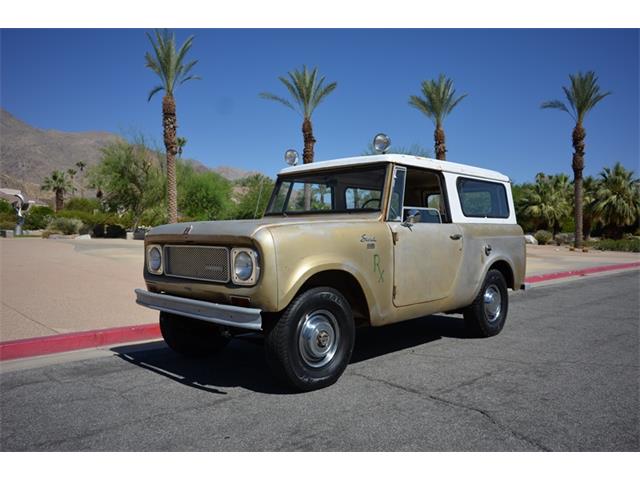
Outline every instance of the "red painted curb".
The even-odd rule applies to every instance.
[[[0,342],[0,361],[57,353],[123,343],[161,338],[159,324],[146,324],[141,325],[87,331],[10,341]]]
[[[533,276],[525,278],[525,283],[535,283],[568,277],[575,276],[584,276],[590,274],[618,270],[640,267],[640,262],[632,262],[621,264],[600,266],[577,270],[572,271],[558,272],[551,273]]]
[[[160,326],[156,323],[140,325],[87,331],[10,341],[0,342],[0,361],[50,354],[117,344],[161,338]],[[574,276],[581,276],[596,273],[640,267],[640,261],[622,264],[599,266],[578,270],[545,274],[525,278],[525,283],[535,283]]]

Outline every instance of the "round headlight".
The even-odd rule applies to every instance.
[[[296,150],[290,149],[285,152],[285,161],[288,165],[293,166],[297,165],[299,157],[298,153]]]
[[[160,270],[162,261],[160,249],[157,247],[152,247],[149,251],[149,267],[151,271],[156,271]]]
[[[239,280],[244,281],[248,280],[251,276],[253,272],[253,261],[251,257],[247,252],[241,252],[236,255],[234,263],[234,271],[235,275]]]
[[[391,143],[390,139],[386,134],[380,133],[374,137],[373,144],[374,149],[377,153],[384,154],[389,147]]]

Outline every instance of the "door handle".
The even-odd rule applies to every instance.
[[[450,234],[450,239],[455,240],[459,240],[463,237],[462,236],[461,234],[452,234],[451,236]]]

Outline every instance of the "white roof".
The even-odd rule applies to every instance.
[[[495,171],[452,162],[433,159],[415,156],[398,154],[385,154],[383,155],[373,155],[353,157],[322,161],[306,164],[299,165],[282,169],[278,174],[286,174],[307,172],[324,169],[368,164],[383,163],[393,163],[406,166],[425,168],[469,176],[501,181],[510,181],[507,176]]]

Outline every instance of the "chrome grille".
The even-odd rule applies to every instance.
[[[197,246],[186,245],[184,246],[175,246],[169,245],[164,247],[164,262],[165,274],[168,276],[225,283],[229,282],[230,278],[229,273],[229,248],[221,247]]]

